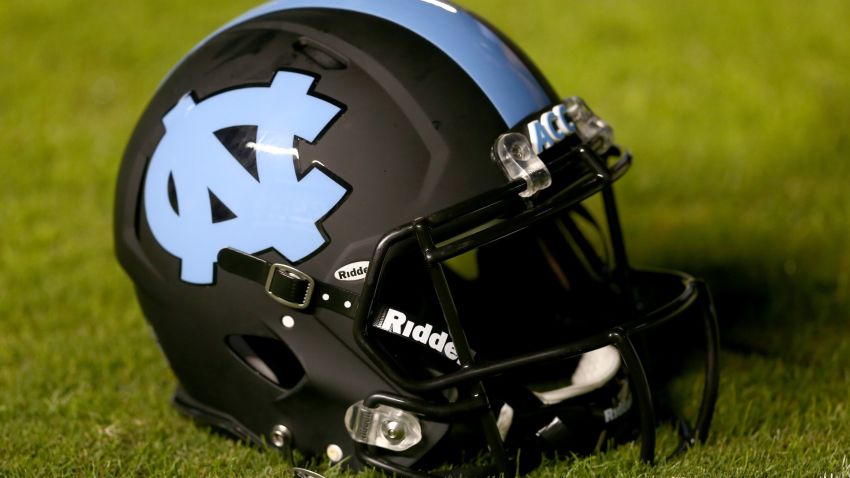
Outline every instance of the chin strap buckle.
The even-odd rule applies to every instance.
[[[306,309],[310,304],[315,287],[315,282],[313,278],[307,274],[302,272],[295,268],[284,264],[276,263],[270,265],[265,283],[265,289],[267,294],[275,301],[288,307],[296,309]]]
[[[260,258],[232,248],[225,248],[218,253],[218,264],[223,270],[262,285],[265,292],[272,300],[291,309],[300,310],[317,307],[331,310],[350,318],[354,318],[358,295],[342,288],[322,282],[289,265],[268,262]]]

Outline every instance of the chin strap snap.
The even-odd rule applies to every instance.
[[[315,307],[328,309],[353,319],[358,296],[350,291],[324,283],[289,265],[268,262],[255,256],[230,248],[225,248],[218,253],[218,264],[223,270],[262,285],[271,299],[287,307],[300,310]]]

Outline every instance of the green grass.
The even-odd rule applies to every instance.
[[[635,462],[636,446],[628,445],[603,455],[550,463],[535,476],[775,476],[850,475],[850,196],[850,3],[841,0],[676,2],[671,0],[616,2],[472,0],[463,2],[511,35],[539,65],[562,95],[579,94],[616,127],[620,142],[635,151],[637,164],[618,186],[627,240],[635,263],[683,269],[707,277],[715,292],[723,328],[722,390],[710,442],[680,458],[651,467]],[[155,87],[174,62],[207,33],[253,4],[244,0],[108,2],[5,0],[0,4],[0,475],[167,476],[283,476],[287,464],[279,457],[212,434],[180,417],[167,403],[176,382],[150,336],[127,279],[114,260],[110,226],[114,181],[124,143]]]

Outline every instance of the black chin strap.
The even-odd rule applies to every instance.
[[[353,319],[358,295],[341,288],[321,282],[293,267],[283,264],[274,264],[232,248],[221,249],[218,255],[218,264],[223,270],[262,285],[271,299],[287,307],[300,310],[317,307],[328,309]]]

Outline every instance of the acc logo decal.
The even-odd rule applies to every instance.
[[[347,193],[348,187],[320,165],[310,168],[303,176],[296,167],[298,152],[294,147],[295,135],[311,142],[335,119],[341,108],[308,93],[315,78],[304,74],[282,71],[276,74],[269,87],[246,87],[219,93],[197,103],[188,93],[164,117],[165,134],[152,155],[144,183],[144,202],[147,220],[154,236],[164,249],[181,260],[180,276],[183,281],[196,284],[213,283],[214,267],[219,250],[230,246],[253,254],[272,247],[292,262],[296,262],[319,250],[326,242],[318,223],[337,206]],[[256,140],[245,144],[256,154],[256,175],[251,175],[217,138],[215,133],[224,129],[246,125],[256,127]],[[213,196],[232,213],[228,219],[215,223],[212,202]],[[176,195],[176,206],[169,197],[171,187]]]
[[[570,121],[566,113],[568,107],[564,104],[558,104],[551,111],[546,111],[537,119],[527,124],[527,132],[535,153],[538,154],[560,142],[570,134],[574,133],[576,129],[575,124]]]

